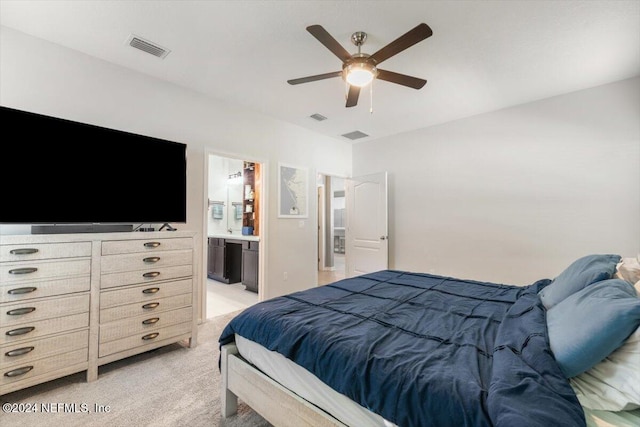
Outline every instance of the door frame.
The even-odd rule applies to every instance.
[[[318,231],[316,235],[317,243],[316,247],[319,252],[322,247],[323,252],[318,254],[319,261],[316,264],[316,275],[315,282],[318,283],[318,271],[335,271],[335,264],[333,267],[329,268],[325,266],[326,262],[326,258],[325,254],[327,246],[328,246],[324,237],[326,234],[327,219],[326,210],[326,184],[324,181],[322,185],[323,188],[324,196],[321,201],[318,194],[318,213],[316,226],[318,227]],[[320,187],[318,184],[318,175],[322,175],[323,179],[330,178],[335,178],[344,180],[346,186],[346,181],[348,177],[331,173],[327,173],[320,171],[316,171],[316,187]],[[321,240],[325,240],[324,247],[320,242]],[[319,191],[317,188],[316,190],[317,194]],[[345,269],[344,273],[346,273],[346,264]],[[323,207],[319,207],[321,203]],[[334,243],[330,243],[332,247]],[[331,191],[334,191],[332,186]],[[345,214],[346,212],[346,205],[345,207]],[[320,220],[324,221],[322,224]]]
[[[316,184],[317,208],[317,268],[318,271],[322,270],[326,270],[326,246],[327,242],[325,237],[326,235],[326,231],[327,221],[325,212],[326,208],[325,198],[326,196],[326,185],[320,185]],[[327,175],[318,174],[324,177]]]
[[[208,234],[208,221],[207,214],[209,187],[209,156],[215,156],[237,160],[250,161],[261,165],[260,197],[261,197],[258,213],[260,227],[258,269],[258,301],[264,301],[265,290],[268,286],[267,279],[267,272],[268,268],[266,264],[268,249],[268,227],[267,213],[269,209],[269,161],[262,159],[257,159],[253,156],[247,156],[236,153],[232,153],[206,148],[204,151],[203,188],[202,239],[202,251],[200,271],[203,278],[200,293],[200,302],[199,306],[200,314],[200,322],[205,322],[207,310],[206,303],[207,280]]]

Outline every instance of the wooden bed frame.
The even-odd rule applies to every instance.
[[[244,360],[239,354],[237,347],[233,342],[221,347],[221,411],[224,419],[237,413],[237,399],[239,398],[273,425],[280,427],[299,427],[303,426],[314,427],[348,427],[324,411],[315,406],[284,387],[267,376],[255,367]]]
[[[349,427],[324,411],[273,380],[243,358],[239,353],[235,343],[229,343],[221,347],[221,407],[222,417],[227,418],[237,413],[237,402],[239,398],[273,425],[279,427],[298,427],[302,426],[311,427]],[[640,425],[640,410],[616,412],[606,411],[588,411],[585,407],[585,414],[587,427],[635,427]]]

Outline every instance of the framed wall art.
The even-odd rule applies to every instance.
[[[280,163],[278,166],[278,218],[308,218],[308,190],[309,186],[308,169]]]

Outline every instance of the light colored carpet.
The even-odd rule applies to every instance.
[[[232,313],[211,319],[199,326],[198,345],[191,349],[178,343],[99,367],[99,380],[87,384],[84,372],[14,392],[0,397],[2,404],[9,403],[36,404],[37,408],[43,404],[60,409],[59,413],[10,413],[0,412],[0,423],[1,427],[26,426],[32,427],[49,426],[80,427],[106,426],[121,427],[164,426],[217,427],[267,427],[271,425],[240,400],[238,408],[238,414],[224,421],[220,414],[220,373],[218,367],[219,352],[218,339],[223,328],[236,313]],[[96,405],[104,407],[109,406],[109,412],[95,412]]]

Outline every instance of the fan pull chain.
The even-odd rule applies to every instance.
[[[373,80],[370,85],[370,114],[373,114]]]

